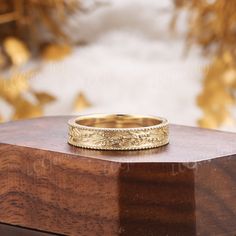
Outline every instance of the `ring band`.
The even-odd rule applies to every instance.
[[[168,144],[169,140],[169,129],[168,122],[165,118],[150,116],[146,116],[119,114],[107,114],[105,115],[94,115],[80,116],[74,119],[68,120],[69,128],[69,134],[68,143],[74,146],[84,148],[104,150],[134,150],[154,148]]]

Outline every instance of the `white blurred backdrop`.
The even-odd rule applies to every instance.
[[[114,0],[88,14],[78,16],[78,23],[74,27],[78,39],[86,43],[85,45],[76,47],[71,55],[62,61],[44,64],[41,71],[32,81],[33,87],[38,90],[46,91],[58,97],[58,101],[47,106],[45,115],[66,115],[70,114],[77,115],[72,106],[75,96],[82,90],[93,105],[92,107],[82,112],[86,114],[111,112],[128,113],[149,114],[167,117],[173,123],[195,126],[197,120],[202,114],[196,103],[196,97],[201,89],[202,68],[206,63],[199,49],[193,48],[186,57],[184,56],[185,42],[185,17],[183,13],[178,23],[178,33],[174,36],[169,27],[170,21],[173,14],[172,0]]]

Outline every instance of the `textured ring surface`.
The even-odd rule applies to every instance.
[[[168,122],[165,118],[150,116],[129,115],[123,114],[113,114],[109,115],[95,115],[81,116],[68,121],[69,127],[69,132],[68,143],[74,146],[85,148],[104,150],[133,150],[155,148],[168,144],[169,140],[169,129]]]

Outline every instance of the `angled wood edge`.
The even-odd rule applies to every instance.
[[[235,140],[235,134],[202,130],[179,126],[173,126],[172,131],[173,142],[170,146],[148,152],[114,152],[92,152],[81,149],[75,149],[64,142],[66,138],[66,126],[63,126],[68,117],[61,117],[31,120],[21,123],[15,122],[6,124],[0,127],[0,222],[8,223],[51,232],[72,235],[102,235],[177,235],[236,235],[235,219],[236,211],[236,169]],[[44,135],[47,130],[47,140]],[[201,161],[197,156],[201,154]],[[172,163],[169,158],[173,158]]]
[[[12,225],[0,223],[0,234],[4,236],[61,236],[63,235],[56,234],[40,231],[39,231],[32,229],[24,228],[16,225]]]
[[[215,131],[197,128],[175,125],[170,125],[170,144],[166,146],[149,150],[133,151],[100,151],[77,148],[72,146],[67,143],[68,134],[68,127],[67,122],[72,116],[62,116],[60,117],[46,117],[14,122],[11,122],[0,124],[0,143],[29,147],[37,149],[50,151],[83,157],[88,157],[107,161],[123,163],[167,163],[171,162],[178,163],[188,163],[214,159],[220,157],[234,155],[236,152],[236,134],[234,133]]]

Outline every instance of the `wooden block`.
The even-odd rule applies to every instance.
[[[71,235],[133,235],[137,236],[150,235],[236,235],[236,134],[175,125],[170,125],[170,144],[161,148],[139,151],[98,151],[76,148],[67,144],[67,120],[72,117],[49,117],[23,121],[11,122],[0,125],[0,222],[53,233]],[[0,226],[0,236],[3,230]]]

